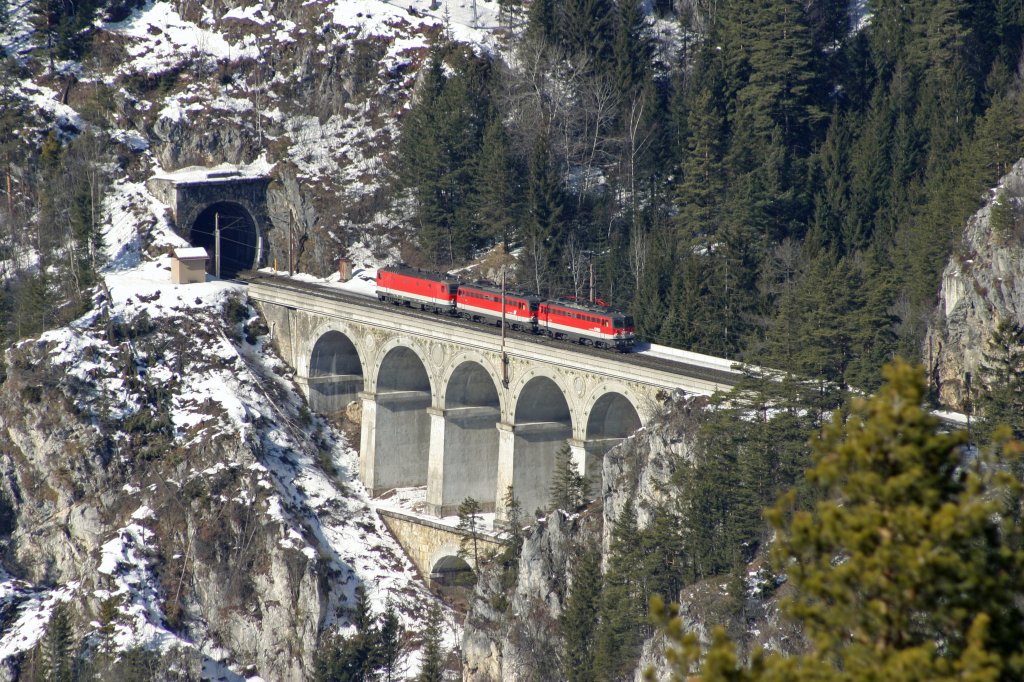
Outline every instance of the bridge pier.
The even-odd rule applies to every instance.
[[[392,488],[426,485],[428,474],[428,461],[430,430],[430,419],[426,410],[431,401],[429,393],[417,391],[391,391],[374,393],[363,392],[358,395],[362,401],[362,418],[360,460],[360,477],[372,496],[377,496]]]
[[[500,523],[507,521],[507,510],[504,503],[505,492],[511,484],[525,515],[532,515],[536,509],[547,509],[549,502],[549,494],[553,479],[554,461],[557,450],[565,444],[572,434],[571,426],[558,422],[530,422],[513,425],[500,421],[497,425],[499,436],[496,520]]]
[[[612,448],[622,442],[625,438],[615,437],[595,438],[583,440],[575,438],[568,440],[574,464],[579,474],[589,479],[591,487],[591,494],[596,497],[601,494],[600,487],[602,482],[603,464],[603,457]]]
[[[308,398],[311,410],[320,414],[333,414],[343,411],[349,403],[357,399],[364,386],[364,376],[353,374],[340,374],[336,375],[301,377],[295,378],[298,384]]]
[[[443,410],[433,407],[426,409],[430,419],[430,439],[426,502],[427,512],[440,517],[456,514],[460,504],[466,497],[472,497],[480,503],[483,511],[488,512],[495,510],[496,480],[499,440],[495,425],[499,419],[499,409],[485,406],[469,406]]]

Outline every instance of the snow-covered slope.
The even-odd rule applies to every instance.
[[[137,183],[119,183],[106,203],[105,247],[110,258],[92,311],[70,325],[18,345],[8,353],[9,377],[0,387],[0,455],[8,475],[3,491],[18,518],[12,546],[23,577],[3,576],[0,582],[0,661],[10,670],[36,645],[57,600],[73,603],[88,647],[147,648],[184,658],[210,678],[299,679],[309,667],[321,628],[346,624],[356,585],[364,585],[376,613],[392,603],[400,609],[407,627],[417,629],[422,604],[431,598],[374,512],[357,477],[357,455],[341,432],[307,412],[285,365],[275,355],[239,284],[216,282],[172,286],[168,256],[147,256],[183,242],[163,221],[164,208]],[[105,631],[99,619],[105,603],[114,604],[115,615]],[[29,396],[22,407],[9,405],[13,395]],[[409,652],[405,670],[415,671],[417,655]],[[237,585],[232,576],[238,570],[248,574]]]

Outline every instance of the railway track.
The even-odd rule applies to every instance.
[[[561,348],[572,352],[585,354],[592,357],[622,360],[638,366],[709,381],[728,386],[735,385],[739,377],[738,373],[701,365],[683,360],[672,360],[635,352],[620,353],[613,350],[601,349],[561,340],[555,340],[543,335],[508,330],[508,334],[514,338],[546,348]],[[259,272],[247,271],[240,273],[235,281],[244,284],[255,281],[271,282],[275,287],[301,293],[308,293],[324,299],[343,301],[390,312],[416,319],[431,318],[442,318],[446,324],[473,330],[492,330],[495,336],[500,336],[500,329],[496,326],[472,322],[459,317],[426,312],[403,306],[381,302],[374,297],[366,296],[315,283],[299,281],[288,277]]]

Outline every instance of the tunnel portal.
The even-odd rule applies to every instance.
[[[235,278],[240,271],[264,265],[279,254],[271,253],[270,231],[273,226],[267,211],[267,194],[270,167],[262,161],[247,165],[223,164],[213,167],[191,166],[174,171],[160,172],[149,179],[146,185],[156,198],[167,205],[178,233],[194,246],[206,248],[209,258],[208,272],[216,274],[214,226],[219,222],[221,234],[220,275],[224,278]]]
[[[189,232],[189,240],[192,245],[206,248],[209,255],[210,271],[216,274],[215,249],[215,232],[218,225],[220,233],[220,277],[226,279],[235,278],[240,271],[250,269],[255,266],[258,253],[258,237],[255,222],[243,206],[232,202],[219,202],[209,206],[198,215]]]

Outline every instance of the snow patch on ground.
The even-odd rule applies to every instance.
[[[849,0],[848,11],[850,26],[850,34],[854,35],[864,30],[870,25],[873,14],[870,7],[870,0]]]
[[[154,2],[134,11],[131,17],[121,22],[106,24],[105,29],[131,42],[127,49],[132,59],[120,67],[119,73],[141,72],[156,73],[168,70],[178,64],[183,56],[206,57],[231,60],[246,57],[257,58],[260,52],[254,46],[232,44],[219,33],[183,19],[170,2]]]

